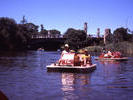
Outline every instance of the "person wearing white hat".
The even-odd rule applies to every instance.
[[[64,45],[64,51],[63,49],[62,54],[67,53],[69,53],[70,52],[69,45],[67,44]]]
[[[69,46],[70,45],[66,44],[64,45],[64,49],[61,54],[61,59],[59,61],[59,66],[62,61],[63,58],[64,60],[64,54],[66,54],[70,52]],[[65,57],[66,59],[66,56]]]

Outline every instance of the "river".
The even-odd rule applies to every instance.
[[[0,89],[9,99],[10,100],[133,100],[133,60],[132,56],[128,61],[118,62],[102,62],[94,60],[94,56],[92,56],[92,62],[97,64],[97,68],[94,72],[86,74],[80,73],[69,73],[51,72],[47,72],[46,65],[50,64],[56,61],[60,58],[60,53],[58,52],[49,52],[33,51],[29,51],[27,52],[0,52]]]

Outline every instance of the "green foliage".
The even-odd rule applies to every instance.
[[[67,43],[71,46],[72,49],[77,50],[77,49],[85,47],[87,35],[83,30],[78,30],[71,28],[69,28],[64,35],[65,39],[66,38],[68,39],[64,42]]]
[[[25,25],[26,29],[27,27],[28,32],[33,33],[37,33],[38,31],[38,27],[40,27],[32,23],[27,23],[22,25]]]
[[[129,39],[127,29],[123,28],[119,28],[115,30],[113,34],[114,38],[114,41],[117,42],[127,41]]]
[[[108,44],[113,42],[114,40],[114,38],[113,34],[109,33],[106,38],[106,43]]]
[[[101,52],[102,48],[102,46],[89,46],[85,48],[90,52]]]
[[[133,55],[133,43],[129,42],[128,42],[124,41],[126,42],[112,43],[108,44],[104,47],[106,50],[117,51],[121,52],[123,55],[129,55],[127,56]],[[90,52],[102,52],[102,50],[103,46],[89,46],[85,48]]]
[[[50,32],[53,38],[59,37],[61,35],[60,32],[60,31],[53,29],[55,30],[50,30]]]
[[[16,21],[10,18],[1,17],[0,20],[0,43],[1,47],[0,45],[0,50],[17,50],[26,49],[27,45],[27,43],[30,39],[32,34],[38,32],[38,26],[35,25],[31,23],[22,24],[18,24],[15,22]]]
[[[124,41],[126,42],[113,43],[106,45],[106,48],[109,49],[113,50],[114,51],[119,51],[123,54],[129,55],[133,55],[133,43],[129,42],[128,42]]]
[[[103,38],[98,38],[88,37],[87,39],[86,46],[90,46],[103,45],[104,43],[103,42]]]
[[[127,28],[120,27],[122,28],[117,28],[113,33],[112,35],[111,32],[108,36],[107,34],[106,41],[107,44],[113,43],[117,43],[125,41],[133,42],[133,34],[130,33],[129,35],[128,30]]]
[[[45,38],[48,34],[48,31],[44,29],[41,29],[41,32],[39,33],[44,34]]]
[[[1,19],[0,17],[0,41],[1,47],[0,48],[1,50],[4,46],[5,49],[9,48],[12,49],[13,47],[14,39],[16,39],[16,36],[18,28],[16,23],[15,20],[7,18],[2,17]]]

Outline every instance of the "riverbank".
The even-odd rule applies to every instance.
[[[117,43],[113,44],[114,43],[109,44],[104,47],[105,46],[89,46],[85,48],[90,52],[102,52],[102,49],[105,48],[107,50],[111,49],[113,51],[119,51],[123,54],[129,56],[133,56],[133,43],[125,42],[119,42],[121,43]]]

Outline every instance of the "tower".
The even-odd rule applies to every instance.
[[[104,39],[104,44],[106,44],[106,37],[111,33],[111,29],[107,28],[106,30],[105,28]]]
[[[97,38],[101,37],[100,36],[100,28],[97,28]]]
[[[84,30],[87,35],[87,28],[88,30],[87,23],[86,21],[84,24]]]

